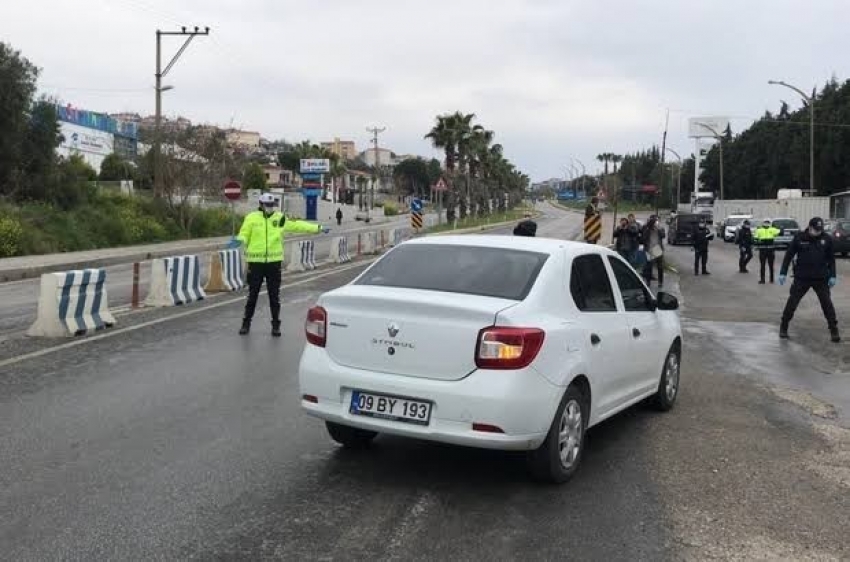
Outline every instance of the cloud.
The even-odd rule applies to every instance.
[[[596,153],[633,151],[661,141],[665,108],[671,108],[669,143],[683,154],[692,151],[686,135],[687,117],[702,114],[741,116],[732,125],[739,129],[784,99],[795,105],[792,94],[767,85],[769,78],[782,79],[809,88],[833,76],[850,77],[850,41],[839,24],[850,16],[850,6],[844,0],[765,0],[694,2],[671,0],[365,0],[359,1],[225,0],[80,0],[72,4],[55,0],[5,2],[0,9],[0,35],[43,68],[42,89],[81,107],[104,111],[153,112],[154,30],[210,25],[212,35],[195,39],[164,81],[176,87],[163,95],[166,114],[182,114],[194,120],[259,130],[269,138],[305,139],[350,138],[367,147],[367,125],[387,126],[381,141],[399,153],[437,154],[423,138],[438,114],[459,110],[476,113],[482,124],[495,131],[508,156],[536,179],[562,174],[567,157],[576,157],[595,168]],[[173,37],[164,42],[165,60],[181,45]]]

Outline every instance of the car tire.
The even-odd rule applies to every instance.
[[[326,422],[326,427],[331,439],[347,448],[354,449],[362,449],[367,447],[377,435],[377,432],[360,429],[331,422]]]
[[[528,453],[528,467],[531,474],[538,481],[549,483],[561,484],[570,480],[579,467],[584,448],[589,411],[588,400],[578,386],[573,384],[569,386],[560,403],[546,438],[539,448]]]
[[[680,387],[681,352],[678,346],[674,344],[666,356],[658,386],[657,391],[652,401],[655,408],[661,411],[668,411],[672,409],[678,396]]]

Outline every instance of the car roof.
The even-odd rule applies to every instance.
[[[616,255],[616,253],[603,246],[561,239],[541,237],[529,237],[498,235],[447,235],[429,236],[407,240],[404,244],[475,246],[547,253],[551,255],[565,250],[570,257],[581,254],[592,253],[598,253],[604,255]]]

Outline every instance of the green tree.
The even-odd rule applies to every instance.
[[[35,94],[38,71],[34,65],[9,45],[0,42],[0,97],[0,195],[14,195],[23,179],[22,163],[24,159],[24,148],[29,122],[29,116]]]
[[[259,164],[254,162],[247,165],[243,172],[243,179],[242,184],[244,190],[266,190],[267,184],[265,172]]]
[[[399,192],[408,195],[413,195],[422,196],[429,193],[431,182],[428,164],[422,159],[416,158],[414,159],[406,159],[396,165],[393,171],[393,177]]]
[[[133,164],[114,153],[107,156],[102,163],[99,178],[102,181],[111,181],[130,180],[134,178],[134,171]]]

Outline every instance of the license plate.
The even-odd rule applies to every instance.
[[[359,391],[354,391],[351,398],[350,413],[356,415],[360,415],[396,421],[421,425],[429,425],[432,404],[430,402],[386,395],[376,394]]]

